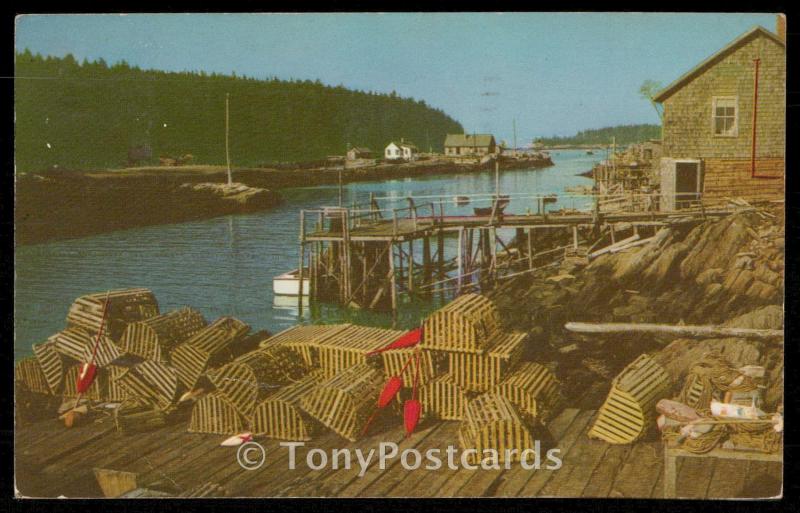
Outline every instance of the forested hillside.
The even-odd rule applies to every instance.
[[[610,144],[615,136],[617,145],[625,145],[633,143],[643,142],[650,139],[661,139],[661,128],[659,125],[645,124],[635,124],[584,130],[579,132],[573,136],[542,138],[537,140],[548,146],[557,145],[606,145]]]
[[[417,144],[422,151],[441,151],[446,132],[463,132],[461,125],[441,111],[428,106],[422,101],[400,97],[395,94],[379,94],[323,85],[319,82],[253,78],[190,72],[180,73],[138,69],[122,62],[109,66],[103,61],[78,63],[71,55],[64,58],[44,57],[25,51],[16,55],[15,105],[16,115],[16,163],[20,171],[50,168],[84,169],[125,166],[132,148],[149,148],[141,153],[153,155],[140,164],[157,162],[160,155],[176,156],[190,154],[198,164],[225,164],[224,130],[226,93],[230,93],[230,148],[232,163],[236,166],[257,166],[277,162],[315,160],[334,154],[343,155],[348,145],[368,147],[379,153],[390,140],[404,138]]]

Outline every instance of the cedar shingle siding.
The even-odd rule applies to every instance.
[[[756,147],[756,175],[784,176],[786,73],[785,45],[763,28],[755,28],[655,97],[664,105],[663,130],[663,156],[675,159],[701,159],[703,163],[704,197],[735,196],[757,199],[766,199],[783,196],[783,180],[752,178],[750,167],[752,144],[754,78],[754,59],[760,58],[759,72]],[[730,99],[735,99],[736,111],[736,128],[731,135],[715,135],[713,108],[715,98],[723,98],[723,105],[731,105]]]

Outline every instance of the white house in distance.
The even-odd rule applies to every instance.
[[[399,143],[392,141],[385,147],[384,156],[386,160],[399,160],[412,161],[417,159],[419,152],[418,148],[412,143],[406,142],[402,138]]]

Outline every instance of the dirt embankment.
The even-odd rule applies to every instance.
[[[491,293],[509,326],[531,332],[530,358],[549,363],[578,407],[597,408],[608,393],[610,380],[641,353],[651,352],[664,364],[677,386],[690,365],[706,351],[717,349],[737,364],[764,364],[774,379],[766,400],[776,402],[781,396],[783,352],[780,344],[731,339],[697,340],[676,340],[650,335],[580,335],[566,331],[563,326],[568,321],[685,324],[726,324],[741,327],[782,329],[783,323],[784,239],[783,210],[775,210],[765,213],[748,212],[717,220],[678,225],[662,230],[650,243],[618,253],[600,256],[585,266],[566,264],[547,275],[520,278],[504,285]]]

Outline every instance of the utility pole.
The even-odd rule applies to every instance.
[[[226,97],[225,128],[225,141],[226,153],[227,171],[228,187],[232,186],[232,177],[230,161],[229,142],[229,93],[226,93]]]
[[[516,123],[515,118],[512,119],[513,129],[514,149],[514,155],[516,158],[517,152],[517,140]]]

